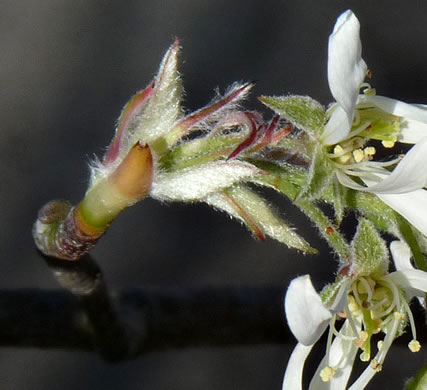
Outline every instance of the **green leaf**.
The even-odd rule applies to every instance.
[[[312,137],[317,138],[323,130],[324,125],[326,121],[326,116],[324,107],[319,103],[313,99],[307,96],[290,95],[288,96],[283,96],[275,97],[263,96],[259,98],[259,100],[282,117],[293,124],[297,127],[307,132]]]
[[[215,193],[208,196],[205,200],[207,203],[218,209],[225,211],[232,216],[242,221],[253,233],[257,238],[263,240],[267,235],[282,243],[305,252],[313,253],[317,253],[316,249],[310,247],[310,245],[280,218],[274,213],[266,201],[244,185],[235,185],[220,193]]]
[[[407,382],[405,386],[405,390],[425,390],[427,387],[427,364],[425,364],[421,369],[416,375],[416,376],[412,378]]]
[[[357,272],[359,276],[374,276],[378,277],[383,275],[387,272],[389,259],[387,247],[372,223],[363,217],[359,222],[359,223],[356,233],[351,245],[352,253],[352,262],[357,268]]]

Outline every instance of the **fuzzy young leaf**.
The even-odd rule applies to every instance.
[[[276,216],[266,201],[245,186],[241,185],[237,185],[227,189],[221,193],[214,193],[208,196],[205,201],[212,206],[216,208],[224,211],[245,223],[258,239],[264,240],[267,235],[278,241],[287,245],[305,252],[314,253],[318,253],[315,249],[310,247],[310,245],[282,220]]]
[[[312,137],[316,138],[321,132],[326,121],[325,110],[322,105],[313,99],[307,96],[290,95],[288,96],[273,97],[265,96],[260,97],[259,100],[282,117],[297,127],[307,132]]]
[[[359,223],[355,236],[352,242],[352,261],[354,266],[357,267],[357,273],[361,275],[380,276],[387,272],[388,266],[388,251],[384,242],[371,222],[366,219],[362,218]]]

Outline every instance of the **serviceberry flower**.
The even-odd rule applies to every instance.
[[[290,358],[284,380],[283,389],[302,389],[302,373],[305,361],[313,346],[329,326],[326,353],[311,381],[309,389],[346,389],[357,353],[361,360],[369,364],[359,377],[348,389],[354,390],[363,389],[376,373],[381,371],[387,354],[395,338],[402,334],[407,325],[411,327],[412,337],[408,347],[411,352],[418,352],[422,347],[417,339],[415,323],[409,304],[413,297],[423,297],[427,290],[427,272],[406,268],[388,274],[388,254],[385,245],[371,224],[366,220],[361,220],[352,245],[352,262],[341,266],[336,282],[325,287],[320,294],[316,292],[308,275],[293,279],[287,291],[285,301],[285,309],[289,327],[299,342]],[[408,248],[394,243],[391,252],[394,260],[402,264],[408,264],[410,254]],[[384,338],[378,342],[376,346],[372,346],[372,336],[384,333]],[[335,329],[338,321],[344,321],[339,330]]]
[[[332,184],[338,183],[347,188],[375,193],[380,199],[403,216],[427,236],[427,209],[421,206],[427,203],[427,193],[424,189],[427,182],[427,170],[423,169],[427,161],[427,107],[417,104],[409,104],[383,96],[377,96],[375,89],[363,81],[370,73],[361,55],[362,49],[359,33],[360,27],[358,18],[349,10],[340,15],[329,38],[328,55],[328,79],[331,92],[336,101],[326,111],[321,104],[308,97],[298,96],[274,97],[261,97],[263,102],[307,134],[312,162],[306,186],[300,196],[317,199]],[[375,160],[379,146],[385,152],[394,146],[396,142],[414,144],[406,155],[379,161]]]

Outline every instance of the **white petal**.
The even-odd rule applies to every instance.
[[[352,124],[353,117],[353,113],[347,113],[340,105],[336,105],[332,107],[332,113],[328,121],[325,126],[322,136],[322,143],[325,145],[332,145],[337,143],[347,137],[350,131]]]
[[[359,34],[360,30],[360,25],[358,19],[349,9],[338,18],[333,31],[329,38],[328,55],[328,78],[329,84],[332,94],[340,106],[352,117],[354,112],[356,102],[359,92],[360,86],[365,77],[367,67],[361,56],[361,52],[362,48]]]
[[[408,193],[400,194],[376,194],[380,199],[389,206],[396,211],[411,223],[415,227],[427,236],[427,191],[423,190],[417,190]]]
[[[422,122],[415,120],[404,118],[401,122],[400,127],[401,131],[398,137],[398,142],[411,144],[415,144],[423,138],[427,136],[427,123]]]
[[[401,271],[411,269],[413,269],[410,259],[411,259],[411,252],[409,246],[405,242],[401,241],[393,241],[390,245],[390,250],[394,263],[396,270]]]
[[[330,357],[329,362],[324,358],[316,371],[310,384],[309,389],[318,390],[326,389],[331,390],[338,390],[345,389],[351,373],[358,348],[354,343],[353,340],[346,340],[340,337],[335,337],[330,350]],[[320,376],[320,371],[327,366],[331,366],[337,371],[329,382],[323,382]],[[352,329],[348,321],[345,322],[340,330],[339,334],[346,336],[354,336]],[[356,323],[357,330],[360,331],[361,328],[360,323]]]
[[[365,96],[363,97],[363,101],[371,103],[383,110],[392,114],[398,116],[408,119],[415,120],[421,122],[427,123],[427,108],[421,105],[413,104],[409,104],[401,101],[386,97],[374,95],[375,96]]]
[[[319,295],[314,288],[309,275],[306,275],[295,279],[291,282],[288,288],[285,299],[285,310],[289,327],[292,332],[299,342],[305,345],[312,345],[320,338],[327,326],[332,316],[330,312],[322,303]]]
[[[425,137],[409,150],[409,151],[393,171],[390,175],[384,177],[382,181],[376,184],[370,185],[367,190],[374,193],[389,194],[398,194],[410,192],[423,188],[427,182],[427,169],[425,169],[427,162],[427,137]],[[369,181],[365,181],[369,184]]]
[[[400,287],[406,289],[411,289],[411,291],[415,291],[417,296],[424,296],[425,293],[427,293],[427,272],[422,271],[417,269],[409,269],[411,270],[397,271],[393,272],[387,275],[385,278],[390,279],[394,283]]]
[[[211,193],[221,190],[232,185],[236,182],[241,182],[247,180],[261,172],[251,164],[235,160],[232,161],[222,161],[209,163],[193,168],[193,167],[180,170],[169,173],[160,172],[153,182],[151,193],[152,197],[162,200],[179,200],[183,201],[198,200],[204,198]]]
[[[314,345],[306,346],[299,343],[294,349],[291,355],[287,365],[283,382],[282,390],[302,390],[302,382],[303,370],[305,362],[313,346]]]
[[[344,311],[344,308],[347,302],[347,295],[348,291],[352,284],[354,280],[355,279],[349,278],[345,278],[340,286],[332,303],[329,307],[329,309],[332,313],[336,313]]]
[[[335,173],[339,182],[344,186],[355,190],[362,191],[369,191],[369,187],[365,186],[362,185],[357,183],[353,180],[348,175],[338,170]]]

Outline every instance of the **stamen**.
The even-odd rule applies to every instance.
[[[396,287],[394,283],[389,282],[386,278],[382,278],[378,280],[378,282],[387,287],[391,290],[392,294],[393,300],[391,304],[385,311],[378,313],[376,313],[379,318],[383,317],[392,312],[395,307],[400,307],[401,302],[400,301],[400,297],[399,292]]]
[[[357,128],[353,130],[349,133],[347,137],[342,140],[341,141],[341,142],[348,139],[352,138],[362,132],[368,128],[371,124],[368,120],[367,122],[365,122]]]
[[[384,342],[381,340],[380,339],[377,343],[377,349],[380,350],[382,349]]]
[[[401,321],[405,319],[405,313],[395,312],[393,313],[395,318],[397,321]]]
[[[323,382],[329,382],[335,374],[336,373],[335,369],[329,366],[327,366],[321,370],[319,374]]]
[[[408,348],[409,348],[411,352],[415,353],[420,351],[421,349],[421,345],[417,340],[413,340],[408,344]]]
[[[370,354],[367,352],[365,351],[361,353],[359,357],[361,361],[366,362],[370,360]]]
[[[404,298],[402,301],[402,303],[403,305],[407,315],[408,315],[410,325],[413,339],[414,342],[417,339],[415,322],[413,316],[412,312],[408,304]]]
[[[363,161],[359,163],[355,164],[345,164],[347,165],[336,163],[338,162],[334,162],[334,164],[337,168],[346,169],[350,169],[355,168],[359,169],[363,168],[365,170],[369,170],[373,172],[383,173],[384,175],[384,170],[379,170],[378,167],[386,167],[397,164],[398,163],[402,160],[403,156],[392,160],[383,162],[377,161]]]
[[[381,349],[377,354],[375,358],[379,363],[383,362],[389,350],[396,335],[399,325],[400,322],[395,320],[392,325],[390,332],[387,332],[383,345]]]
[[[371,286],[367,280],[363,277],[360,277],[359,280],[363,286],[361,286],[359,287],[364,287],[364,293],[368,294],[368,301],[371,301],[372,299],[372,290]]]
[[[374,311],[378,308],[384,305],[388,300],[388,298],[383,298],[383,299],[374,305],[368,307],[369,310]]]
[[[378,361],[375,359],[370,363],[370,367],[378,373],[379,372],[382,370],[382,364]]]
[[[333,330],[334,332],[335,328],[336,315],[333,315],[333,316],[331,319],[328,334],[327,346],[326,351],[325,359],[328,363],[329,365],[329,361],[330,349],[332,342]]]
[[[384,140],[383,139],[382,144],[385,148],[393,148],[396,142],[395,140]]]
[[[348,306],[347,302],[344,308],[346,314],[351,328],[352,328],[353,333],[356,337],[358,336],[358,332],[356,327],[352,316],[348,307]]]
[[[369,336],[367,332],[365,331],[361,331],[359,334],[359,338],[355,339],[353,343],[359,348],[362,348],[364,343],[368,340]]]
[[[374,155],[376,154],[376,150],[375,147],[369,146],[364,149],[364,152],[365,156],[369,157]]]
[[[362,161],[364,157],[364,153],[362,149],[357,149],[352,152],[352,153],[354,160],[358,163]]]
[[[362,306],[362,302],[358,293],[356,283],[353,283],[352,286],[352,290],[354,298],[357,303],[361,308]]]

